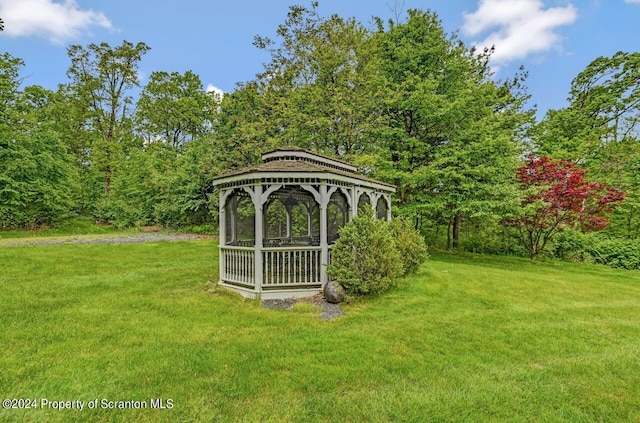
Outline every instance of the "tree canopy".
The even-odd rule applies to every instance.
[[[568,161],[555,161],[546,156],[540,157],[529,156],[526,163],[519,168],[517,174],[520,187],[525,193],[523,200],[521,213],[517,217],[510,219],[510,223],[517,229],[523,243],[529,252],[532,259],[536,258],[544,249],[553,236],[567,228],[581,229],[586,231],[601,230],[608,226],[609,218],[607,214],[623,201],[625,195],[620,190],[599,182],[590,182],[586,180],[586,172]]]
[[[411,10],[390,20],[376,17],[371,25],[337,15],[321,16],[317,1],[305,6],[293,6],[272,36],[256,35],[254,45],[269,55],[263,69],[250,80],[240,81],[234,90],[220,97],[206,92],[198,75],[191,71],[155,70],[142,82],[138,70],[150,47],[144,43],[70,45],[68,77],[55,92],[35,86],[22,88],[22,59],[0,55],[0,216],[2,228],[52,224],[74,214],[84,214],[122,226],[157,224],[176,226],[212,224],[218,216],[212,178],[220,173],[258,162],[262,152],[290,144],[353,162],[364,174],[396,185],[393,214],[406,218],[433,246],[497,252],[518,252],[517,240],[523,226],[505,226],[504,222],[534,220],[548,202],[540,194],[556,182],[527,186],[521,171],[532,163],[525,158],[532,152],[557,166],[541,166],[550,178],[562,168],[566,175],[581,175],[583,187],[614,187],[626,195],[619,207],[584,208],[594,218],[610,219],[607,236],[636,239],[640,234],[640,155],[638,125],[640,110],[640,55],[623,52],[596,59],[575,77],[568,92],[568,107],[549,111],[541,122],[535,122],[535,110],[528,107],[527,70],[499,80],[491,71],[492,49],[478,51],[445,31],[437,14],[429,10]],[[583,221],[574,219],[567,227],[587,229]]]

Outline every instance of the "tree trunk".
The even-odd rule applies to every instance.
[[[453,249],[456,250],[459,248],[459,239],[461,224],[461,218],[460,214],[456,214],[454,217],[453,222]]]
[[[111,168],[109,164],[107,164],[104,171],[105,175],[105,184],[104,189],[106,194],[108,195],[110,191],[111,179]]]

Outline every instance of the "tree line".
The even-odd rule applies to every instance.
[[[263,151],[291,144],[353,162],[369,176],[395,184],[394,213],[409,218],[432,246],[507,253],[528,250],[533,242],[525,223],[556,231],[604,229],[607,237],[637,240],[640,227],[640,152],[637,127],[640,103],[640,53],[624,53],[596,59],[572,81],[567,108],[549,111],[539,123],[529,106],[525,70],[498,81],[490,68],[492,50],[477,51],[444,30],[436,12],[410,9],[405,20],[376,20],[371,28],[352,18],[319,15],[317,1],[307,6],[291,6],[285,21],[276,29],[276,37],[255,36],[254,46],[269,53],[270,59],[252,80],[238,83],[234,91],[221,96],[206,92],[199,77],[192,72],[154,71],[142,87],[137,69],[150,47],[142,42],[111,46],[106,43],[69,46],[68,80],[53,91],[37,86],[23,86],[23,61],[4,52],[0,58],[0,228],[33,227],[56,224],[80,213],[121,226],[163,225],[168,226],[217,225],[217,199],[210,180],[222,172],[258,162]],[[547,194],[560,179],[541,178],[535,182],[521,176],[542,157],[563,169],[578,168],[585,180],[600,184],[570,212],[556,208],[557,214],[577,217],[550,223],[549,218],[531,219],[556,198]],[[590,212],[604,224],[586,227],[576,218]],[[603,206],[588,209],[587,203]]]

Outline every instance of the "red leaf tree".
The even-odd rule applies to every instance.
[[[511,225],[517,228],[521,240],[529,252],[533,261],[542,252],[551,238],[557,233],[567,228],[571,228],[584,231],[592,231],[604,229],[609,223],[609,213],[625,199],[623,192],[604,183],[586,181],[585,176],[587,172],[574,164],[566,161],[555,161],[545,156],[539,158],[531,155],[527,157],[526,163],[518,169],[517,176],[521,189],[525,191],[521,215],[510,220]]]

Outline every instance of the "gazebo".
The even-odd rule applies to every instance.
[[[219,192],[219,213],[220,285],[232,289],[249,298],[275,299],[310,296],[320,292],[327,281],[326,265],[330,262],[331,247],[338,237],[338,230],[352,219],[363,205],[371,205],[377,218],[391,220],[391,194],[396,191],[393,186],[358,174],[356,167],[346,162],[294,147],[286,147],[264,153],[260,164],[239,169],[215,178],[214,183]]]

